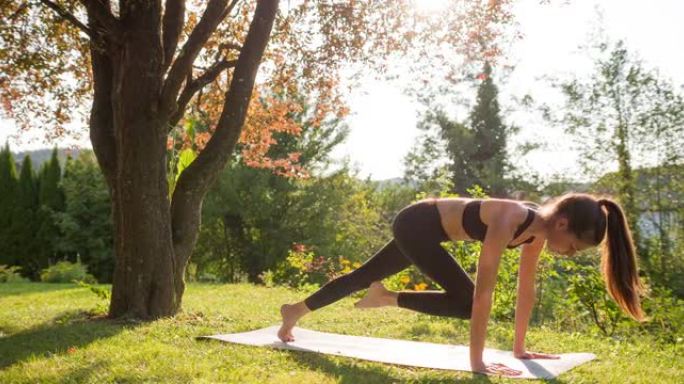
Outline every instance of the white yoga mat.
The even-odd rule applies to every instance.
[[[315,331],[297,327],[292,328],[295,341],[286,343],[279,340],[277,336],[279,325],[242,333],[224,334],[197,337],[215,339],[234,343],[320,353],[350,357],[379,362],[420,367],[450,370],[470,371],[469,354],[468,346],[454,345],[371,337],[344,335]],[[551,378],[597,357],[591,353],[571,353],[559,354],[560,359],[532,359],[524,360],[513,358],[512,352],[486,348],[482,359],[487,363],[503,363],[509,367],[524,372],[517,378]]]

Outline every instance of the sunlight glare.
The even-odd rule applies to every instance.
[[[420,13],[437,13],[442,11],[448,7],[449,0],[413,0],[412,3],[413,7]]]

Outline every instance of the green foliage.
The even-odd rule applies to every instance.
[[[177,170],[176,177],[175,181],[177,182],[178,178],[183,171],[194,161],[197,156],[195,152],[191,149],[186,149],[180,152],[178,161],[177,166]]]
[[[638,169],[634,171],[636,199],[640,210],[638,223],[641,229],[641,245],[638,250],[640,266],[648,275],[652,284],[671,289],[679,298],[684,298],[684,280],[680,278],[684,273],[684,241],[684,227],[682,223],[684,216],[684,164],[670,164],[666,162],[658,166]],[[609,173],[600,178],[593,186],[594,190],[610,193],[616,193],[617,179],[620,175],[613,173]]]
[[[192,259],[197,265],[197,274],[213,273],[226,281],[233,281],[243,272],[250,281],[259,281],[259,275],[268,270],[275,270],[277,265],[285,261],[293,243],[305,243],[318,255],[331,260],[341,256],[354,261],[365,258],[381,244],[389,231],[389,225],[379,207],[385,202],[375,198],[373,187],[354,178],[346,168],[324,176],[315,176],[305,179],[291,179],[280,176],[270,169],[253,168],[245,165],[240,156],[235,156],[216,181],[203,203],[202,226]],[[277,143],[271,146],[267,155],[272,158],[286,158],[289,153],[300,153],[298,164],[312,172],[327,165],[330,161],[327,157],[328,152],[343,139],[347,131],[340,121],[325,121],[320,127],[312,126],[307,119],[311,112],[305,104],[303,111],[292,117],[303,125],[299,136],[277,132],[273,135]],[[243,149],[238,142],[237,155]]]
[[[577,148],[580,152],[580,165],[588,176],[602,176],[608,167],[618,170],[600,192],[608,192],[616,194],[625,211],[634,239],[639,250],[643,250],[641,228],[638,224],[640,214],[654,209],[652,202],[657,202],[655,210],[659,212],[668,211],[667,200],[661,198],[666,192],[668,183],[656,176],[656,187],[641,197],[637,195],[637,168],[655,164],[656,168],[667,167],[681,162],[684,157],[684,97],[671,82],[661,79],[655,70],[646,68],[638,58],[627,50],[623,42],[600,41],[596,46],[593,73],[586,79],[571,79],[554,84],[565,95],[565,104],[558,116],[551,112],[551,107],[546,107],[548,120],[562,127],[575,138]]]
[[[57,250],[59,241],[61,234],[55,218],[56,214],[64,210],[65,199],[64,192],[60,185],[62,172],[57,155],[57,149],[55,148],[52,153],[51,159],[42,165],[38,175],[39,195],[39,206],[37,210],[35,239],[38,249],[38,253],[37,257],[38,261],[37,268],[33,272],[33,277],[38,277],[39,268],[44,268],[56,260],[61,256]]]
[[[682,335],[684,335],[684,301],[676,297],[671,291],[666,288],[656,286],[651,288],[651,292],[641,303],[649,321],[642,323],[628,322],[624,325],[628,327],[626,331],[636,330],[643,334],[647,334],[656,338],[662,342],[672,344],[680,343],[684,342]]]
[[[272,281],[277,284],[285,285],[305,291],[313,290],[318,288],[327,281],[327,273],[331,273],[333,268],[332,264],[322,256],[316,257],[313,252],[290,250],[285,260],[277,265],[273,275]],[[269,279],[267,274],[266,279]]]
[[[240,218],[227,213],[222,217],[208,217],[204,218],[192,259],[194,271],[186,271],[186,274],[192,273],[191,278],[198,281],[211,282],[236,282],[245,280],[241,262],[242,243],[244,238],[239,226]]]
[[[98,286],[94,285],[95,283],[91,284],[83,280],[75,280],[76,283],[81,287],[87,288],[98,297],[101,301],[97,303],[97,304],[93,312],[99,314],[107,314],[111,299],[111,289],[106,287]]]
[[[517,280],[519,265],[519,251],[507,249],[503,253],[501,257],[498,271],[497,280],[493,296],[493,300],[491,312],[491,318],[498,320],[512,320],[514,317],[516,300]],[[444,248],[454,256],[459,264],[470,276],[474,282],[476,279],[477,266],[481,251],[481,242],[471,242],[459,241],[445,243]]]
[[[517,127],[504,124],[501,116],[498,101],[498,89],[492,78],[492,66],[486,62],[479,78],[475,107],[471,110],[468,122],[453,121],[442,108],[434,108],[426,113],[419,126],[425,133],[423,137],[404,159],[405,171],[405,179],[417,182],[420,189],[431,188],[432,181],[447,175],[456,193],[465,194],[468,186],[475,184],[481,185],[489,194],[498,197],[505,197],[511,188],[512,180],[506,179],[504,175],[510,174],[513,169],[506,147],[508,138],[518,131]],[[432,134],[433,128],[437,128],[438,134]],[[447,164],[439,165],[445,158]]]
[[[113,241],[113,230],[111,214],[111,201],[106,183],[92,151],[81,151],[77,159],[67,159],[64,175],[60,185],[66,196],[66,204],[63,212],[55,212],[52,216],[61,235],[56,242],[56,250],[63,254],[66,259],[75,261],[80,257],[81,262],[88,266],[89,271],[101,282],[111,282],[114,268]]]
[[[87,283],[97,283],[97,280],[92,275],[87,272],[87,267],[79,262],[73,263],[66,261],[60,261],[55,264],[50,266],[42,271],[41,272],[40,277],[42,282],[55,283],[66,283],[78,281],[83,281]]]
[[[54,211],[59,211],[63,209],[65,197],[63,192],[59,186],[61,180],[62,172],[59,162],[57,148],[54,148],[50,160],[42,165],[40,171],[39,194],[40,203],[48,207]]]
[[[17,259],[17,264],[22,267],[22,271],[28,276],[35,278],[40,270],[47,265],[47,260],[41,258],[40,246],[35,240],[35,228],[39,225],[38,216],[38,205],[39,201],[38,190],[38,181],[34,175],[31,158],[27,154],[23,159],[13,214],[13,220],[11,231],[15,245],[13,252]]]
[[[23,277],[18,271],[21,267],[15,266],[0,265],[0,283],[24,282],[30,281]]]
[[[16,256],[14,252],[16,248],[13,234],[11,232],[11,227],[15,202],[16,191],[18,187],[18,181],[14,158],[7,143],[0,151],[0,264],[12,265],[16,263]]]
[[[568,287],[566,291],[569,304],[574,304],[574,308],[583,311],[588,314],[600,331],[606,336],[611,336],[615,332],[619,322],[625,317],[621,312],[619,307],[612,299],[607,292],[601,275],[595,265],[582,265],[569,261],[561,263],[568,275]]]
[[[185,118],[185,122],[183,126],[171,131],[170,137],[168,139],[170,144],[167,149],[167,157],[168,161],[167,168],[167,180],[169,187],[169,197],[171,200],[177,181],[181,174],[195,159],[199,151],[196,140],[199,134],[208,134],[209,126],[203,120],[192,114],[188,114]],[[184,143],[184,138],[191,144],[188,146]]]

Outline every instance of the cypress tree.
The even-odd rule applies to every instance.
[[[111,214],[111,202],[108,187],[92,151],[82,151],[76,160],[68,159],[65,164],[61,185],[66,195],[66,203],[64,212],[57,215],[57,223],[60,229],[59,252],[70,260],[75,260],[79,254],[81,262],[87,266],[89,273],[93,274],[99,282],[111,283],[114,267],[113,244],[113,232]]]
[[[22,267],[23,274],[34,279],[38,278],[40,270],[48,265],[40,262],[37,245],[35,240],[36,236],[36,211],[38,207],[38,198],[37,181],[34,174],[31,157],[27,155],[23,159],[15,201],[13,216],[12,232],[15,246],[14,253],[17,259],[17,263]]]
[[[486,61],[481,76],[482,81],[478,89],[476,105],[470,115],[470,121],[473,134],[473,151],[471,155],[472,163],[480,185],[492,196],[502,197],[506,195],[506,187],[504,177],[507,165],[506,143],[508,138],[508,128],[504,125],[500,116],[500,109],[498,101],[498,87],[493,83],[491,65]]]
[[[65,201],[64,194],[60,185],[61,177],[61,169],[57,155],[57,148],[55,147],[52,153],[51,159],[42,165],[39,177],[39,207],[37,215],[37,232],[36,237],[38,245],[38,259],[40,265],[47,265],[56,262],[58,258],[57,246],[60,235],[55,216],[57,212],[63,212]]]
[[[64,207],[64,194],[60,186],[60,184],[62,173],[58,158],[58,152],[56,147],[52,151],[51,159],[41,167],[41,174],[39,192],[40,204],[48,207],[54,211],[63,211]]]
[[[7,143],[5,143],[5,147],[0,151],[0,265],[14,265],[17,257],[13,254],[14,242],[11,235],[12,215],[13,205],[14,207],[15,192],[18,186],[18,181],[14,159]]]
[[[429,116],[427,122],[437,124],[440,128],[440,134],[445,143],[446,152],[450,160],[448,166],[455,192],[462,194],[467,194],[467,189],[476,184],[482,187],[487,194],[493,197],[507,197],[507,181],[505,177],[505,172],[510,166],[506,149],[506,145],[509,135],[517,128],[503,124],[500,114],[500,107],[498,101],[498,89],[492,78],[492,66],[488,63],[484,63],[483,72],[477,77],[482,82],[478,85],[476,104],[471,112],[467,123],[450,120],[445,113],[440,110]]]

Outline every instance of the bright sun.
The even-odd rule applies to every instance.
[[[431,13],[438,12],[444,10],[447,6],[450,0],[413,0],[412,3],[416,10],[422,13]]]

